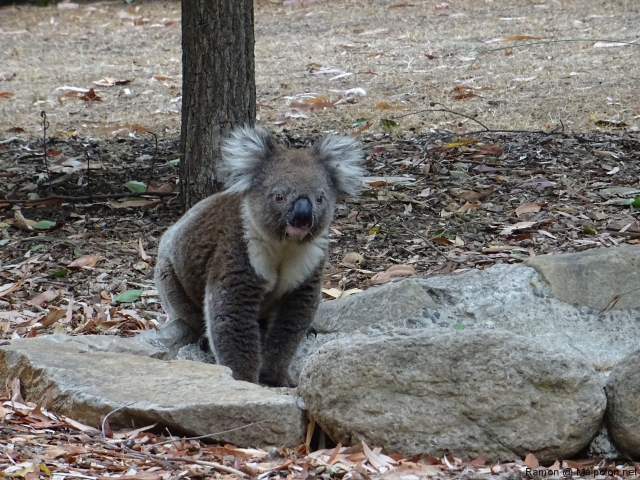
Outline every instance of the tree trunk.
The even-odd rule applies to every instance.
[[[255,77],[254,68],[253,0],[182,0],[182,14],[183,82],[180,173],[182,206],[185,211],[199,200],[217,192],[221,187],[216,172],[216,166],[220,157],[220,142],[237,125],[254,124],[256,113]]]

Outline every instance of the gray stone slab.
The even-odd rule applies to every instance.
[[[600,311],[610,306],[612,310],[630,309],[640,309],[640,245],[636,246],[622,246],[589,250],[577,253],[539,256],[528,259],[525,264],[536,269],[550,286],[553,297],[575,306],[586,306]]]
[[[99,429],[101,416],[128,404],[132,404],[110,416],[111,423],[115,426],[139,427],[157,422],[173,431],[193,435],[217,434],[211,438],[244,446],[286,445],[295,446],[302,441],[305,430],[305,421],[299,397],[245,382],[235,381],[227,367],[188,361],[165,361],[130,354],[92,351],[80,342],[43,338],[11,340],[9,345],[0,346],[0,382],[4,383],[7,378],[21,378],[23,396],[29,401],[40,402],[49,387],[53,391],[53,410]]]

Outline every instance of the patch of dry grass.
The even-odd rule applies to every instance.
[[[256,73],[260,120],[267,122],[302,114],[309,118],[295,118],[283,127],[288,131],[352,131],[354,119],[365,118],[378,129],[379,120],[430,108],[429,102],[440,102],[457,111],[466,113],[493,129],[547,129],[563,123],[571,131],[612,130],[613,126],[595,123],[599,120],[616,120],[626,124],[623,130],[640,128],[640,49],[637,45],[595,48],[595,39],[637,40],[640,19],[640,3],[629,0],[616,0],[611,2],[475,0],[449,2],[449,8],[435,8],[442,2],[366,1],[328,1],[292,6],[262,0],[256,3]],[[45,108],[55,130],[104,137],[122,124],[138,124],[172,137],[179,135],[181,79],[180,2],[136,2],[131,6],[109,1],[83,4],[75,10],[26,6],[0,8],[0,73],[16,74],[11,80],[0,81],[0,91],[15,94],[9,98],[0,98],[0,131],[4,137],[11,127],[21,127],[29,136],[40,133],[39,112]],[[438,127],[460,131],[479,127],[465,118],[437,111],[399,118],[397,132],[406,137]],[[466,71],[480,50],[536,42],[535,38],[503,42],[496,40],[519,36],[535,37],[545,41],[564,39],[590,39],[583,42],[557,43],[520,47],[482,54],[470,71]],[[101,103],[62,97],[61,86],[95,87]],[[291,108],[291,103],[321,96],[329,103],[347,97],[342,103],[322,109]],[[91,84],[104,77],[131,80],[128,85],[101,87]],[[353,74],[332,80],[338,73],[316,74],[321,66]],[[333,92],[356,88],[366,90],[366,96]],[[453,99],[456,94],[469,98]]]

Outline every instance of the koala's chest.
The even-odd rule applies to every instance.
[[[293,290],[305,282],[324,259],[326,248],[325,242],[322,238],[310,243],[298,244],[286,242],[274,245],[253,239],[248,242],[248,251],[251,264],[258,275],[266,282],[265,290],[271,298],[279,298],[286,293]]]

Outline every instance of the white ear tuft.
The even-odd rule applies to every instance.
[[[362,185],[362,178],[365,170],[361,167],[363,154],[357,141],[348,137],[331,135],[321,138],[313,147],[313,152],[321,161],[325,162],[330,174],[336,183],[338,190],[346,194],[355,195],[360,192]]]
[[[253,179],[261,162],[268,158],[275,148],[275,143],[270,133],[262,126],[251,127],[247,125],[234,129],[230,138],[223,141],[221,148],[222,160],[218,168],[218,173],[225,181],[226,191],[230,193],[244,193],[251,187]]]

